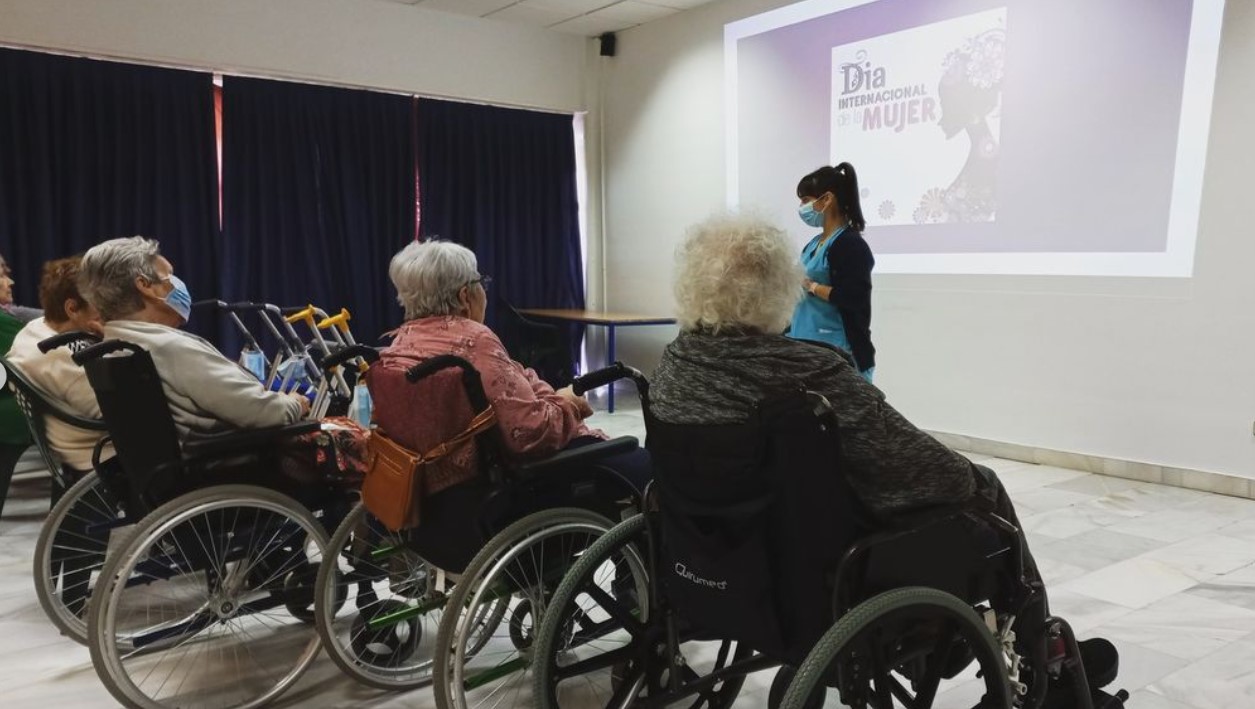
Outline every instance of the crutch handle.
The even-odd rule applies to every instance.
[[[328,329],[332,327],[336,327],[346,331],[348,327],[347,323],[351,318],[350,312],[346,309],[342,308],[339,314],[327,317],[317,323],[317,327],[321,329]]]
[[[285,320],[290,324],[302,321],[308,321],[312,323],[314,318],[315,310],[314,306],[308,304],[305,308],[289,315],[285,316]]]

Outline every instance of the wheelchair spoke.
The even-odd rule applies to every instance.
[[[646,631],[644,625],[626,609],[621,605],[619,601],[611,597],[606,591],[595,584],[591,584],[582,590],[594,600],[615,620],[619,622],[628,633],[634,637],[638,636]]]
[[[123,563],[98,591],[107,591],[100,628],[92,638],[93,662],[110,692],[130,706],[237,706],[263,702],[289,687],[315,657],[319,646],[313,626],[297,613],[314,600],[313,581],[298,573],[320,559],[325,543],[318,521],[296,502],[276,493],[223,486],[194,492],[166,504],[137,525],[133,539],[118,552]]]
[[[646,673],[643,667],[639,669],[633,668],[633,672],[623,679],[613,694],[607,706],[614,708],[628,706],[628,700],[637,696],[644,687],[646,680]]]
[[[927,674],[919,683],[919,688],[910,709],[927,709],[931,707],[934,701],[945,671],[955,647],[955,642],[958,637],[958,629],[952,621],[947,620],[941,628],[933,649],[929,654],[930,659]]]
[[[867,641],[871,661],[872,677],[874,684],[877,709],[893,709],[893,700],[891,694],[891,680],[884,653],[880,630],[878,628],[872,630]]]
[[[927,706],[931,706],[931,701],[926,705],[921,704],[918,695],[912,696],[911,691],[906,688],[896,677],[889,675],[891,691],[908,709],[927,709]]]
[[[638,652],[638,648],[629,645],[565,666],[558,666],[554,673],[555,678],[559,681],[572,677],[589,674],[615,665],[630,659]]]

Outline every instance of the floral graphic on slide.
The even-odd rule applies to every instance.
[[[938,124],[948,140],[966,132],[970,145],[968,157],[962,169],[950,186],[941,191],[934,189],[923,195],[915,221],[928,223],[941,222],[989,222],[995,219],[997,208],[996,185],[999,144],[989,125],[989,119],[999,107],[1005,71],[1005,31],[999,28],[984,32],[968,39],[957,49],[949,53],[943,62],[944,73],[937,88],[942,114]]]
[[[933,188],[926,193],[921,200],[919,207],[914,211],[913,218],[916,223],[937,223],[945,220],[947,213],[946,191],[940,188]]]
[[[892,218],[896,212],[896,208],[893,202],[889,200],[884,200],[879,206],[878,212],[881,218],[887,220]]]

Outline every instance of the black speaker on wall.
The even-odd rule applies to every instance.
[[[599,36],[600,44],[600,56],[609,57],[615,56],[616,48],[616,35],[612,32],[606,32]]]

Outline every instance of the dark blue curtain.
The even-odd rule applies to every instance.
[[[440,238],[461,243],[476,252],[481,272],[492,275],[497,296],[490,295],[489,325],[495,325],[497,297],[503,297],[517,308],[584,308],[585,298],[578,216],[573,120],[572,116],[429,99],[418,99],[418,161],[421,216],[420,228],[423,238]],[[569,339],[572,361],[577,357],[578,330]]]
[[[209,297],[217,291],[217,179],[212,78],[210,74],[0,49],[0,251],[10,262],[16,281],[16,302],[37,307],[37,286],[43,262],[83,251],[102,240],[138,234],[156,239],[195,297]],[[206,323],[193,318],[192,326],[204,333]]]
[[[411,97],[258,79],[225,77],[223,88],[223,232],[223,292],[229,300],[262,300],[283,305],[315,304],[334,313],[344,306],[352,312],[352,327],[360,342],[374,343],[380,334],[400,323],[402,314],[386,274],[390,257],[415,236],[414,103]]]

